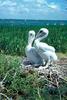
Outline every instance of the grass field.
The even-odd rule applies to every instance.
[[[50,26],[51,25],[45,26],[46,25],[42,26],[22,26],[5,24],[6,25],[0,25],[0,51],[5,53],[8,54],[13,54],[11,55],[16,54],[21,55],[25,55],[25,52],[24,52],[26,44],[27,44],[28,35],[28,31],[31,30],[35,30],[36,32],[37,33],[40,28],[44,27],[48,28],[50,33],[49,34],[49,35],[44,41],[53,46],[56,48],[56,52],[64,52],[64,54],[67,50],[67,26],[65,25],[58,25],[58,26],[56,25]]]
[[[19,68],[20,64],[22,58],[18,56],[13,56],[2,54],[0,54],[0,94],[1,92],[5,94],[10,98],[9,100],[12,98],[12,100],[67,100],[67,94],[66,96],[67,90],[67,83],[64,81],[60,81],[60,89],[62,98],[60,99],[59,93],[57,88],[56,87],[53,89],[52,89],[45,85],[48,84],[48,83],[49,82],[44,79],[40,79],[38,74],[37,73],[37,72],[29,70],[31,71],[27,72],[23,71]],[[1,100],[5,100],[5,98],[2,98],[5,96],[1,96],[0,99]],[[1,85],[2,79],[3,81],[3,85]],[[60,58],[62,58],[61,55]]]

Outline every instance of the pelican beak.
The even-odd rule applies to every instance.
[[[35,36],[35,40],[34,38],[33,43],[37,38]]]
[[[34,40],[36,40],[39,36],[39,31],[36,35]]]
[[[35,40],[33,40],[32,45],[33,45]]]
[[[36,37],[35,37],[34,41],[38,38]]]
[[[34,40],[35,41],[38,37],[37,35]]]

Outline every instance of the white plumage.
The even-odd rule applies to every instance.
[[[26,46],[25,51],[27,58],[31,63],[32,64],[36,65],[37,66],[44,64],[43,63],[42,59],[37,52],[35,47],[32,46],[32,44],[35,38],[35,31],[31,30],[32,31],[29,31],[28,41],[28,45]]]
[[[56,61],[57,60],[57,56],[55,52],[55,48],[51,46],[48,45],[48,44],[41,42],[41,40],[47,37],[49,32],[48,29],[44,28],[41,28],[39,32],[37,34],[35,38],[35,40],[34,45],[38,53],[42,58],[44,61],[45,63],[46,61],[46,65],[50,63],[52,61]]]

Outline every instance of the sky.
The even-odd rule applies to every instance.
[[[38,19],[43,20],[67,20],[67,0],[0,0],[0,19],[31,19],[40,20]]]

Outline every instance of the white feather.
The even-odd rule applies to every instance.
[[[39,55],[41,56],[44,61],[46,61],[46,63],[50,62],[51,61],[56,61],[57,60],[57,56],[55,52],[55,48],[51,46],[50,46],[47,44],[40,41],[48,36],[48,30],[45,28],[43,28],[41,29],[40,30],[36,36],[35,40],[34,45]]]
[[[25,49],[25,52],[28,60],[33,64],[37,65],[41,65],[43,63],[42,59],[37,52],[35,48],[35,47],[32,46],[32,44],[35,38],[35,32],[33,31],[29,31],[28,44]]]

